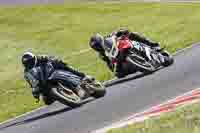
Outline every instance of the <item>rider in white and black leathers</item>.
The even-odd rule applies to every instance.
[[[102,45],[110,43],[109,40],[110,40],[109,38],[113,36],[117,36],[116,37],[121,39],[126,38],[143,43],[151,47],[152,48],[159,50],[160,48],[159,43],[153,41],[143,36],[138,33],[134,32],[130,32],[127,28],[122,28],[118,30],[105,37],[99,34],[97,34],[91,37],[89,43],[90,47],[92,48],[99,53],[101,59],[105,61],[110,69],[112,71],[113,71],[113,67],[110,60],[109,59],[105,54],[105,51]],[[122,63],[126,55],[124,52],[123,53],[119,53],[118,58],[118,60],[116,68],[116,73],[115,73],[117,77],[123,77],[124,75],[122,68]]]
[[[28,72],[31,69],[38,66],[44,66],[48,64],[46,63],[51,63],[55,70],[64,70],[72,73],[80,77],[84,80],[84,78],[86,79],[91,78],[90,76],[86,75],[83,73],[77,70],[76,70],[70,66],[65,63],[61,60],[54,57],[43,55],[37,55],[37,56],[30,52],[25,52],[22,57],[22,63],[25,69],[24,68],[24,73]],[[32,92],[33,96],[37,99],[39,98],[39,92],[40,88],[38,87],[34,88],[31,86],[32,88]],[[84,92],[80,92],[78,91],[82,89],[79,89],[78,83],[77,85],[77,89],[76,89],[78,94]],[[31,85],[29,80],[29,79],[26,78],[26,74],[25,77],[25,78],[27,82]]]

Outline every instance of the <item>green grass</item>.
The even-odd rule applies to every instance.
[[[195,104],[185,106],[184,108],[180,108],[176,109],[176,111],[168,113],[161,115],[161,117],[155,118],[150,119],[143,122],[136,123],[128,126],[124,128],[118,129],[113,129],[108,132],[109,133],[199,133],[200,131],[200,115],[199,117],[200,111],[200,105],[199,103],[195,103]]]
[[[76,52],[80,50],[89,48],[88,43],[89,37],[96,32],[100,32],[106,34],[122,26],[128,26],[131,30],[140,32],[154,40],[160,41],[162,45],[166,45],[168,50],[171,52],[175,52],[176,50],[187,46],[194,42],[198,42],[200,32],[199,28],[200,18],[200,4],[160,4],[152,3],[148,4],[124,3],[122,4],[81,4],[77,5],[73,4],[69,5],[54,5],[19,7],[1,7],[0,12],[0,63],[0,121],[2,121],[41,106],[43,104],[35,104],[34,100],[31,95],[31,91],[23,79],[23,69],[20,63],[20,57],[24,51],[29,50],[38,53],[54,55],[64,59],[68,63],[81,70],[96,77],[100,80],[107,80],[114,76],[108,70],[106,66],[97,56],[93,51],[89,51],[78,56],[72,56],[71,53]]]

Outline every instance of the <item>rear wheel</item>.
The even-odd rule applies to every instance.
[[[71,90],[65,87],[60,84],[59,83],[58,87],[53,87],[51,90],[56,100],[57,100],[62,103],[74,108],[75,107],[77,107],[81,105],[81,101],[80,97]]]

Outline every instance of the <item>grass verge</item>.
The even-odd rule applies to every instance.
[[[124,128],[118,129],[113,129],[108,132],[109,133],[199,133],[200,131],[200,115],[199,117],[200,111],[200,105],[199,103],[195,103],[195,104],[184,106],[186,107],[180,108],[179,108],[175,111],[169,113],[163,114],[158,118],[154,118],[147,120],[146,120],[143,122],[136,123],[132,125],[130,125]]]
[[[101,62],[93,51],[89,51],[76,56],[70,54],[74,52],[89,48],[88,43],[89,37],[96,32],[100,32],[106,34],[122,26],[128,26],[131,30],[140,32],[154,40],[160,41],[162,45],[166,45],[169,52],[174,52],[178,49],[186,47],[194,42],[198,42],[200,32],[198,28],[200,21],[200,4],[179,4],[139,3],[124,3],[122,4],[76,4],[66,5],[42,5],[22,7],[0,7],[0,54],[1,52],[0,61],[0,121],[3,121],[7,119],[31,110],[43,105],[41,104],[35,104],[30,92],[30,90],[23,79],[23,69],[20,63],[20,57],[24,51],[29,50],[38,53],[54,55],[60,57],[73,66],[83,71],[96,77],[100,80],[105,80],[110,79],[113,75],[108,70],[105,65]]]

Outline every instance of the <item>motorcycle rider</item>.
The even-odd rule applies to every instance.
[[[78,76],[81,77],[82,80],[85,80],[92,79],[92,77],[76,70],[59,59],[51,56],[43,55],[37,55],[37,56],[30,52],[25,52],[22,57],[21,60],[24,67],[24,77],[27,82],[31,85],[29,80],[26,75],[27,72],[31,69],[35,67],[40,66],[44,67],[47,63],[51,63],[55,70],[64,70],[72,73],[73,74]],[[75,90],[80,97],[84,99],[86,95],[84,91],[81,89],[80,84],[74,81],[68,81],[70,82],[74,84],[75,84],[76,87]],[[31,86],[32,90],[32,95],[33,93],[34,98],[39,99],[40,89],[42,89],[38,86],[34,88]],[[69,79],[72,80],[74,79]]]
[[[130,32],[127,28],[120,28],[119,30],[115,31],[108,35],[109,36],[104,37],[100,34],[98,33],[90,38],[89,44],[91,48],[92,48],[99,53],[101,59],[105,61],[106,62],[108,67],[109,67],[111,71],[114,71],[114,67],[111,62],[109,58],[106,56],[104,46],[105,45],[112,47],[112,46],[114,43],[111,38],[113,37],[116,38],[116,41],[123,40],[128,40],[137,41],[145,44],[149,46],[153,49],[160,50],[160,48],[159,43],[153,41],[143,36],[138,33],[134,32]],[[117,77],[123,77],[126,75],[123,73],[123,69],[122,64],[126,56],[126,51],[120,51],[117,57],[117,63],[116,67],[115,74]],[[151,61],[151,59],[150,54],[148,49],[145,49],[145,53],[149,60]]]

